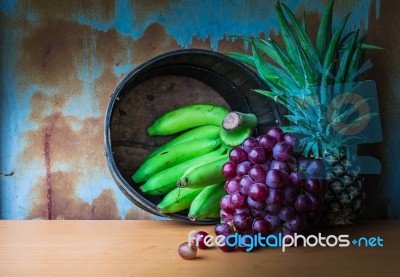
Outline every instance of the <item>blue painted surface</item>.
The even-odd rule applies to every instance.
[[[83,53],[77,53],[75,63],[76,73],[75,80],[83,84],[81,93],[77,96],[71,97],[62,109],[62,116],[75,119],[68,121],[72,129],[79,132],[87,118],[102,118],[105,111],[100,110],[95,82],[104,72],[104,65],[95,57],[98,49],[96,32],[105,32],[115,29],[126,45],[125,62],[112,66],[112,74],[119,80],[135,66],[130,61],[135,54],[135,49],[131,49],[124,38],[131,38],[136,41],[141,38],[146,29],[153,23],[158,23],[165,27],[167,34],[183,47],[190,47],[194,38],[201,40],[210,39],[210,48],[218,50],[218,41],[225,39],[227,35],[236,34],[249,36],[272,30],[277,32],[278,24],[273,7],[274,0],[254,0],[251,5],[245,0],[234,1],[229,4],[225,1],[189,1],[168,1],[162,12],[149,10],[144,18],[140,13],[143,7],[139,7],[140,1],[116,0],[114,15],[109,19],[101,18],[95,10],[89,14],[77,10],[70,14],[65,14],[64,20],[81,24],[85,28],[89,27],[92,31],[84,42]],[[24,76],[23,72],[17,72],[16,64],[23,58],[19,43],[23,35],[23,28],[17,23],[25,19],[33,26],[40,25],[42,16],[37,11],[29,10],[22,11],[17,9],[18,0],[9,0],[0,2],[0,11],[7,20],[16,24],[12,30],[4,25],[0,26],[3,47],[1,64],[0,81],[1,98],[0,105],[0,138],[1,142],[0,167],[3,173],[16,172],[12,177],[0,176],[1,188],[1,211],[0,218],[13,219],[22,219],[26,218],[35,199],[30,193],[36,182],[46,174],[43,157],[39,156],[23,164],[18,161],[26,145],[26,134],[38,128],[38,122],[30,121],[29,116],[34,108],[31,103],[33,93],[40,92],[50,96],[58,93],[58,87],[50,87],[34,82],[21,91],[19,83],[30,76]],[[104,165],[92,168],[73,169],[74,165],[67,161],[59,161],[53,164],[53,171],[66,172],[75,170],[80,176],[75,195],[90,205],[105,189],[111,189],[115,196],[117,208],[121,218],[125,217],[128,211],[134,207],[118,189]],[[374,2],[376,19],[380,16],[380,0],[347,0],[344,10],[335,10],[336,19],[341,18],[347,11],[353,11],[349,27],[362,26],[368,27],[368,15]],[[326,1],[318,0],[291,0],[286,2],[291,9],[304,8],[307,12],[315,11],[321,13]],[[394,182],[385,188],[386,195],[391,198],[400,193],[398,185]],[[400,216],[400,204],[390,207],[391,217]],[[394,180],[400,180],[399,170],[393,170],[387,178]],[[52,106],[41,112],[45,117],[53,112]],[[400,149],[394,136],[388,143]],[[395,157],[388,162],[397,162]],[[81,153],[88,156],[92,153]]]
[[[172,36],[180,46],[187,47],[191,45],[193,36],[200,40],[210,39],[211,48],[218,51],[218,41],[224,39],[228,35],[234,35],[238,34],[248,36],[255,35],[272,30],[278,33],[278,22],[275,13],[274,6],[275,0],[257,0],[250,3],[245,0],[241,0],[228,3],[222,0],[213,0],[201,1],[200,5],[198,1],[170,1],[167,8],[161,13],[151,13],[141,21],[139,16],[135,16],[135,3],[127,0],[116,1],[115,15],[113,19],[108,22],[88,17],[82,14],[75,14],[75,19],[81,24],[90,26],[94,29],[104,31],[114,28],[123,35],[129,36],[136,40],[141,37],[148,26],[153,23],[159,23],[165,26],[168,34]],[[349,28],[360,27],[362,23],[367,29],[369,11],[372,0],[357,0],[348,2],[348,7],[346,11],[337,11],[334,23],[335,26],[339,24],[340,20],[348,11],[352,12],[349,22]],[[303,6],[307,12],[316,11],[321,13],[325,6],[322,1],[316,0],[303,1],[299,0],[284,1],[293,10]],[[379,17],[380,0],[376,0],[376,16]]]

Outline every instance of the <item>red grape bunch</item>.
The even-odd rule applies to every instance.
[[[295,151],[299,145],[299,139],[293,134],[284,134],[280,128],[275,127],[269,130],[266,135],[247,138],[240,147],[233,148],[228,155],[230,159],[222,168],[223,173],[226,178],[225,189],[228,194],[221,199],[220,204],[221,209],[220,216],[223,223],[216,226],[216,234],[229,235],[233,230],[241,234],[251,234],[260,233],[264,235],[283,233],[283,235],[292,235],[296,232],[303,232],[310,226],[318,225],[323,204],[323,196],[326,189],[324,174],[325,168],[322,160],[311,158],[305,158]]]

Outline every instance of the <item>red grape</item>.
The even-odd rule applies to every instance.
[[[263,211],[265,207],[265,205],[266,205],[264,201],[257,201],[250,197],[248,197],[247,200],[248,207],[255,210],[259,210]]]
[[[227,236],[233,233],[233,231],[229,225],[225,223],[220,223],[215,226],[215,231],[216,235],[222,235]]]
[[[242,214],[235,214],[234,217],[233,223],[236,228],[240,231],[244,231],[249,229],[251,228],[253,219],[252,219],[250,215],[245,213],[240,213]]]
[[[204,238],[209,234],[204,231],[198,231],[194,236],[196,246],[201,249],[206,249],[209,247],[204,244]]]
[[[273,156],[275,160],[282,161],[288,161],[292,153],[292,146],[285,142],[278,142],[273,148]]]
[[[297,215],[285,223],[286,228],[294,232],[300,232],[304,230],[305,226],[305,221],[303,217],[297,214]]]
[[[249,153],[248,151],[248,157],[249,161],[255,164],[263,164],[266,160],[266,156],[264,150],[260,147],[255,147],[251,149]]]
[[[262,218],[255,218],[252,225],[252,230],[257,233],[261,233],[263,235],[268,235],[269,231],[271,230],[271,226],[269,222],[268,222]]]
[[[317,194],[321,191],[320,187],[320,183],[318,179],[307,179],[305,184],[304,185],[304,190],[313,194]]]
[[[220,201],[220,204],[221,210],[227,211],[225,212],[229,213],[234,213],[234,209],[231,204],[230,201],[230,195],[226,195],[222,197]]]
[[[228,223],[232,223],[233,221],[233,217],[234,215],[230,213],[225,212],[224,210],[220,210],[220,217],[223,222]]]
[[[265,169],[266,173],[270,168],[270,166],[271,162],[268,158],[261,166]]]
[[[178,248],[178,252],[179,254],[183,259],[190,260],[195,258],[197,253],[197,249],[196,245],[192,243],[190,246],[188,242],[184,242],[186,243],[182,243]]]
[[[269,204],[267,203],[265,210],[268,214],[273,215],[277,215],[279,212],[282,206],[281,204]]]
[[[229,153],[229,157],[231,161],[237,164],[241,163],[247,160],[248,156],[247,157],[247,152],[240,147],[235,147],[231,149]]]
[[[293,149],[297,149],[299,146],[299,138],[294,134],[288,133],[284,135],[284,141],[292,146]]]
[[[249,207],[245,206],[246,207],[240,208],[235,209],[235,214],[238,214],[245,213],[249,215],[251,214],[251,209]]]
[[[240,177],[244,175],[248,174],[252,166],[252,163],[249,161],[245,161],[237,165],[236,172],[236,174]]]
[[[248,195],[254,200],[257,201],[264,201],[266,198],[268,194],[268,188],[265,184],[261,183],[255,183],[250,186],[250,187]]]
[[[244,207],[246,204],[246,196],[239,192],[234,192],[230,197],[231,206],[236,209]]]
[[[271,128],[267,133],[267,135],[268,135],[274,138],[279,142],[283,141],[284,139],[284,135],[283,131],[279,128],[277,127],[273,127],[275,128]]]
[[[289,180],[289,179],[286,172],[274,169],[270,169],[267,173],[266,178],[266,182],[265,182],[269,187],[274,188],[280,188],[284,186],[286,182],[287,184]]]
[[[290,181],[290,183],[293,187],[300,188],[304,185],[306,180],[305,176],[302,172],[298,171],[296,172],[291,172],[289,177]]]
[[[324,162],[320,159],[313,159],[308,163],[306,172],[307,172],[309,178],[325,178],[325,166]]]
[[[321,210],[323,206],[323,197],[320,195],[315,195],[308,193],[307,194],[308,199],[309,197],[310,203],[310,211],[316,212]]]
[[[282,205],[284,200],[283,193],[281,189],[277,189],[271,188],[268,191],[268,195],[266,199],[266,204],[269,205]]]
[[[264,220],[270,224],[270,228],[272,232],[273,231],[281,228],[281,222],[280,218],[276,215],[266,215],[264,218]]]
[[[310,201],[308,197],[304,195],[298,195],[295,200],[294,205],[295,209],[299,212],[305,212],[309,210],[310,206]]]
[[[239,181],[239,190],[242,194],[247,195],[249,194],[249,190],[251,185],[254,183],[248,175],[244,175]]]
[[[287,221],[292,219],[296,214],[296,212],[293,206],[283,206],[278,214],[279,218],[284,221]]]
[[[289,172],[289,168],[287,164],[285,162],[276,160],[273,160],[271,163],[269,168],[271,169],[275,169],[284,171]]]
[[[258,147],[259,145],[259,143],[256,138],[252,137],[248,137],[248,138],[244,140],[242,144],[242,148],[248,153],[255,147]]]
[[[223,165],[222,170],[223,175],[228,179],[234,178],[236,175],[236,170],[237,166],[234,162],[230,161],[228,161]]]
[[[239,184],[237,179],[233,179],[226,181],[224,187],[226,192],[231,195],[232,194],[237,191],[239,191]]]
[[[260,217],[264,217],[266,215],[266,211],[264,210],[255,209],[251,209],[251,216],[252,214],[253,218]]]
[[[263,165],[255,165],[250,169],[249,174],[250,178],[255,182],[259,183],[264,182],[265,182],[266,175],[267,171],[264,167]]]
[[[260,146],[266,151],[271,153],[273,148],[277,142],[277,139],[273,137],[268,135],[263,135],[265,136],[260,136],[259,141]]]
[[[284,205],[292,205],[294,202],[296,198],[296,197],[299,193],[298,189],[295,188],[290,186],[286,186],[281,190],[283,190],[284,200]]]

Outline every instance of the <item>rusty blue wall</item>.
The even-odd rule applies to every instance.
[[[118,189],[109,174],[103,154],[103,119],[110,95],[119,82],[131,69],[154,56],[170,50],[186,47],[213,49],[222,52],[230,50],[244,50],[246,46],[241,42],[233,42],[226,39],[229,34],[257,35],[263,32],[274,34],[278,28],[272,0],[234,1],[78,1],[39,1],[8,0],[0,2],[1,65],[0,82],[1,98],[0,107],[1,121],[0,166],[1,218],[10,219],[40,218],[113,219],[154,218],[133,206]],[[394,77],[380,94],[381,106],[394,99],[394,108],[388,110],[384,109],[383,122],[385,141],[365,150],[368,154],[377,154],[383,164],[385,175],[374,179],[380,184],[371,184],[369,198],[370,208],[366,214],[370,217],[400,217],[399,192],[396,182],[400,181],[399,171],[395,169],[399,162],[398,132],[393,126],[399,126],[399,84]],[[340,19],[348,10],[352,12],[349,28],[360,26],[373,31],[370,42],[381,45],[380,35],[373,35],[383,31],[373,27],[386,22],[388,17],[396,21],[396,15],[387,5],[388,1],[370,0],[338,1],[334,12]],[[293,9],[306,10],[311,25],[315,25],[327,1],[323,0],[291,0],[285,2]],[[400,55],[394,60],[376,53],[372,60],[380,59],[380,67],[385,68],[384,62],[393,62],[393,75],[400,64]],[[396,24],[385,39],[390,40],[398,34]],[[374,68],[369,77],[374,79],[378,73]],[[383,55],[387,55],[396,49],[388,49]]]

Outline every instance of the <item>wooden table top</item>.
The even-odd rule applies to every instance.
[[[383,240],[383,247],[359,247],[352,245],[346,248],[300,247],[287,249],[286,253],[277,248],[265,248],[249,253],[239,252],[225,253],[216,248],[205,250],[199,250],[196,259],[188,261],[181,258],[177,251],[178,245],[187,240],[188,233],[192,230],[203,230],[214,235],[213,226],[197,226],[169,221],[64,221],[0,221],[0,276],[18,275],[23,276],[42,275],[57,276],[142,276],[146,275],[155,276],[165,275],[170,276],[192,275],[197,276],[355,276],[399,276],[400,262],[400,221],[365,221],[356,226],[333,228],[322,231],[324,235],[337,234],[349,234],[351,239],[361,237],[380,236]]]

